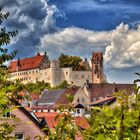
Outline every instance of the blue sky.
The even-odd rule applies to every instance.
[[[19,57],[21,58],[28,57],[35,55],[38,51],[42,52],[42,53],[46,51],[51,59],[55,59],[62,53],[81,56],[83,58],[87,57],[90,60],[93,51],[103,51],[104,55],[104,67],[105,73],[107,77],[108,82],[131,83],[135,79],[134,72],[140,72],[140,4],[140,0],[29,0],[0,0],[0,8],[3,11],[9,11],[10,15],[7,21],[2,24],[10,30],[17,29],[19,33],[17,37],[12,40],[9,46],[10,52],[16,49],[18,53],[15,59]]]

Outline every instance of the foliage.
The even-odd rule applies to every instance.
[[[10,43],[11,37],[13,37],[17,35],[17,31],[7,31],[5,27],[2,27],[2,22],[7,19],[7,18],[9,15],[9,13],[1,13],[0,11],[0,116],[1,120],[0,129],[0,139],[5,140],[13,139],[15,138],[10,136],[10,135],[14,128],[13,128],[14,126],[7,123],[6,122],[2,123],[3,119],[4,121],[3,117],[4,113],[6,113],[10,111],[10,108],[9,108],[12,104],[14,99],[14,102],[17,98],[17,93],[22,89],[20,84],[18,83],[12,83],[9,81],[8,80],[8,72],[7,67],[4,63],[10,60],[16,55],[16,51],[15,51],[10,54],[8,54],[8,50],[5,46]]]
[[[29,83],[25,84],[26,89],[30,92],[28,93],[35,93],[39,94],[40,93],[45,89],[50,89],[51,88],[49,84],[44,82],[45,81],[39,82],[39,81],[35,83]]]
[[[66,105],[60,105],[59,108],[60,113],[56,116],[55,120],[59,122],[58,123],[54,131],[52,131],[50,130],[48,138],[50,140],[74,140],[77,134],[78,135],[80,133],[80,129],[76,126],[74,118],[71,114],[71,112],[74,112],[74,108],[71,103],[72,103],[72,102],[74,98],[69,94],[67,94],[67,98],[69,101],[70,102]]]
[[[73,70],[77,71],[78,69],[78,71],[82,70],[86,70],[86,67],[85,66],[81,66],[80,63],[82,60],[79,56],[70,56],[62,54],[61,54],[59,58],[60,63],[60,67],[65,67],[63,68],[72,67]]]
[[[140,138],[140,94],[138,94],[139,92],[140,87],[135,84],[134,91],[134,96],[128,96],[126,91],[120,91],[116,93],[115,92],[116,100],[116,105],[112,107],[104,106],[103,108],[99,109],[100,108],[95,108],[92,110],[92,114],[90,119],[89,120],[91,127],[84,132],[84,136],[86,140],[139,140]],[[134,83],[139,82],[139,79],[138,79],[134,81]]]
[[[61,84],[55,87],[51,88],[51,90],[56,89],[64,89],[68,87],[69,85],[67,81],[65,80],[61,83],[59,83]]]
[[[0,126],[0,140],[15,140],[15,138],[11,136],[12,130],[13,132],[14,125],[9,125],[6,121],[4,124],[3,122]]]

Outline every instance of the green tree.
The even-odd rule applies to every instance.
[[[91,127],[84,132],[84,136],[86,140],[137,140],[139,139],[140,131],[140,95],[138,94],[139,92],[140,87],[134,84],[135,88],[134,89],[134,96],[129,96],[126,91],[121,91],[117,92],[114,94],[116,97],[116,105],[115,105],[111,107],[107,106],[105,106],[102,108],[95,107],[92,109],[92,113],[90,118],[89,120]],[[135,83],[140,81],[139,79],[138,79],[133,82]]]
[[[74,117],[70,114],[73,112],[74,112],[74,108],[71,103],[73,102],[74,98],[74,97],[69,94],[67,94],[67,98],[69,102],[68,104],[64,105],[60,105],[59,108],[60,113],[56,116],[55,120],[59,122],[58,123],[54,131],[52,131],[50,130],[48,138],[50,140],[74,140],[76,137],[80,132],[80,130],[76,125]]]
[[[13,37],[17,35],[17,31],[7,31],[5,27],[2,27],[2,25],[3,21],[7,19],[9,15],[9,13],[1,13],[0,11],[0,115],[1,121],[2,119],[4,114],[10,110],[9,108],[12,104],[14,102],[12,101],[17,99],[18,91],[22,90],[20,84],[16,83],[13,83],[9,81],[8,80],[9,75],[8,74],[8,69],[4,62],[6,62],[10,60],[16,55],[16,51],[15,51],[10,54],[8,54],[8,50],[5,46],[10,43],[11,36],[12,37]],[[5,123],[1,123],[0,128],[0,139],[5,140],[11,140],[15,138],[10,136],[10,135],[13,129],[13,125],[11,125],[7,123],[3,122]]]
[[[25,84],[26,89],[30,92],[29,93],[33,94],[31,93],[39,94],[45,89],[50,89],[51,88],[49,84],[50,83],[46,83],[43,81],[39,82],[38,80],[36,83],[29,83]]]
[[[61,54],[59,58],[60,63],[60,67],[67,67],[65,68],[70,67],[72,67],[72,69],[77,71],[78,69],[78,71],[82,70],[86,70],[86,67],[85,66],[81,66],[80,63],[82,60],[79,56],[70,56],[62,54]]]

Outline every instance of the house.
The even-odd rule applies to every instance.
[[[103,107],[105,105],[111,105],[116,102],[116,97],[112,96],[113,97],[107,97],[103,99],[101,99],[91,103],[90,106],[90,107],[93,106]]]
[[[134,84],[123,84],[117,83],[119,84],[115,83],[117,84],[113,83],[105,83],[97,84],[87,83],[85,86],[86,92],[88,92],[90,96],[90,102],[92,102],[96,101],[100,99],[103,99],[110,96],[113,96],[113,93],[116,92],[120,91],[125,90],[128,95],[132,95],[134,91]]]
[[[46,133],[42,131],[42,127],[39,121],[35,116],[33,118],[33,114],[32,114],[29,112],[17,102],[15,102],[15,104],[17,107],[16,109],[12,110],[11,111],[9,115],[5,115],[1,120],[1,123],[6,122],[15,126],[13,131],[11,135],[14,136],[16,136],[18,140],[22,140],[30,138],[28,139],[33,140],[35,139],[34,137],[38,135],[42,136],[42,137],[46,136]],[[15,118],[10,117],[12,116],[15,116]]]
[[[61,114],[56,120],[56,116],[59,114],[55,112],[56,113],[52,112],[47,113],[49,112],[37,112],[34,114],[38,117],[37,118],[41,119],[42,118],[41,124],[43,125],[41,126],[46,126],[51,129],[54,129],[57,125],[60,119],[61,119]],[[85,117],[81,117],[77,116],[78,117],[74,117],[75,122],[77,126],[81,128],[83,130],[89,128],[89,124],[86,119]]]
[[[71,113],[75,116],[84,116],[85,112],[86,108],[85,110],[84,103],[88,103],[87,100],[87,94],[86,96],[84,92],[82,92],[81,91],[82,87],[75,87],[75,86],[70,88],[64,89],[60,89],[49,91],[45,90],[42,92],[42,96],[40,98],[37,102],[36,106],[34,106],[31,108],[33,111],[34,112],[59,112],[59,106],[64,104],[68,104],[70,103],[68,99],[67,98],[67,94],[68,94],[74,97],[74,99],[72,103],[70,104],[75,108],[75,112]],[[81,102],[76,99],[80,96],[83,97],[81,101]],[[83,93],[83,95],[81,94]]]
[[[39,77],[41,76],[40,74],[40,70],[46,69],[46,68],[50,67],[50,62],[47,55],[46,56],[46,52],[44,55],[40,55],[39,52],[36,56],[29,58],[25,58],[20,60],[20,59],[13,61],[12,60],[9,66],[10,78],[11,81],[19,80],[24,83],[26,83],[30,82],[34,83],[38,81],[39,81]]]

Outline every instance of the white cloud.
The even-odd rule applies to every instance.
[[[140,65],[140,35],[140,28],[136,29],[129,29],[128,25],[125,25],[122,23],[113,30],[111,31],[107,31],[97,32],[89,30],[73,27],[66,28],[57,32],[54,34],[50,34],[44,35],[41,39],[40,45],[40,49],[42,52],[47,51],[49,56],[54,57],[58,57],[60,53],[63,53],[73,55],[78,55],[84,57],[91,57],[92,52],[95,51],[106,51],[103,53],[105,53],[104,57],[106,66],[110,68],[115,68],[120,69],[127,68],[136,67]]]
[[[107,66],[113,67],[116,68],[129,68],[133,67],[140,66],[140,33],[140,29],[129,29],[128,25],[121,24],[112,32],[111,43],[110,45],[106,47],[105,55],[105,59]]]
[[[139,14],[140,12],[140,8],[137,6],[136,5],[122,4],[121,1],[115,0],[74,0],[72,1],[68,1],[70,2],[65,5],[65,7],[66,11],[71,13],[76,12],[94,11],[96,11],[94,12],[99,11],[102,13],[104,11],[119,12],[128,13],[132,13]]]
[[[74,27],[70,27],[59,31],[54,34],[48,34],[44,36],[41,40],[40,50],[43,51],[47,51],[50,55],[54,54],[53,55],[52,57],[56,57],[61,53],[69,54],[74,55],[79,55],[83,57],[91,56],[91,52],[94,50],[103,50],[101,49],[109,44],[109,42],[110,34],[107,32],[96,32],[79,28]]]

